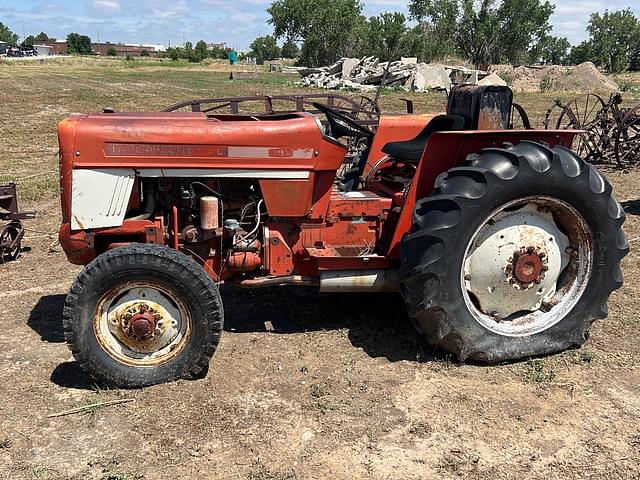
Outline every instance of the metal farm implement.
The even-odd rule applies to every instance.
[[[0,263],[17,259],[21,251],[21,244],[24,234],[24,228],[21,222],[22,220],[34,218],[35,216],[34,212],[26,211],[21,211],[18,207],[16,188],[16,183],[10,183],[6,185],[0,185],[0,220],[8,223],[0,225]]]
[[[566,103],[556,99],[554,105],[547,111],[543,125],[547,129],[565,129],[584,130],[584,132],[576,136],[573,145],[575,151],[586,160],[594,164],[614,165],[619,168],[626,169],[636,166],[640,161],[640,103],[628,108],[621,107],[623,101],[621,93],[617,92],[612,94],[607,102],[599,95],[592,93],[577,97]]]

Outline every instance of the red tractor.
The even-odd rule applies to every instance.
[[[315,114],[302,111],[260,114],[221,113],[190,101],[192,112],[73,114],[59,124],[61,196],[63,217],[59,239],[71,263],[86,265],[71,288],[64,307],[64,329],[67,342],[80,365],[97,380],[121,387],[138,387],[203,374],[218,344],[223,330],[223,307],[218,285],[223,282],[249,287],[281,285],[317,285],[321,292],[401,292],[414,325],[427,341],[453,353],[461,360],[474,359],[490,363],[551,353],[583,344],[593,321],[606,316],[608,295],[623,284],[620,262],[629,249],[622,228],[625,216],[604,176],[569,149],[576,131],[509,129],[513,94],[508,88],[461,86],[451,92],[446,115],[380,115],[375,122],[364,121],[325,103],[314,103]],[[354,159],[347,156],[346,138],[362,147]]]

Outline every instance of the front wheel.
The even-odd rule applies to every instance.
[[[196,377],[206,370],[220,339],[223,321],[223,307],[217,287],[198,264],[190,258],[166,247],[140,244],[111,250],[99,256],[79,274],[66,298],[63,316],[65,337],[74,356],[84,370],[96,379],[114,386],[128,388],[141,387],[182,378]]]
[[[622,228],[624,212],[611,193],[611,187],[601,174],[568,149],[523,141],[518,144],[486,149],[480,155],[471,155],[463,166],[452,169],[439,177],[432,195],[418,202],[414,210],[412,230],[404,237],[401,252],[403,267],[402,292],[414,324],[429,342],[454,353],[462,360],[468,358],[493,362],[551,353],[583,344],[593,320],[607,316],[607,301],[611,292],[622,285],[620,262],[629,250]]]

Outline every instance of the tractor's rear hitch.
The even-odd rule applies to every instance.
[[[35,213],[31,211],[23,211],[18,208],[17,196],[15,183],[10,183],[6,185],[0,185],[0,220],[8,223],[0,225],[0,263],[17,259],[21,252],[21,242],[24,236],[25,231],[21,222],[22,220],[35,218]]]

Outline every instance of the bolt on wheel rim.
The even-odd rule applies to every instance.
[[[553,197],[528,197],[507,203],[491,214],[475,232],[466,249],[461,272],[461,284],[466,305],[473,316],[481,325],[495,333],[506,336],[528,336],[548,329],[563,319],[578,302],[585,290],[591,271],[593,258],[591,233],[582,216],[567,203]]]
[[[94,318],[94,330],[100,346],[113,358],[123,363],[134,366],[154,366],[165,363],[176,357],[183,349],[191,333],[191,320],[188,310],[182,301],[168,289],[162,286],[148,282],[132,282],[110,291],[99,301]]]

